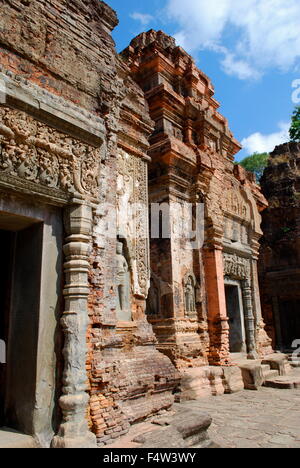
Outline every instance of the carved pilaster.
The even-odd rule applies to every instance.
[[[256,350],[255,329],[255,320],[253,312],[252,294],[252,290],[250,280],[247,279],[243,281],[242,286],[244,305],[247,340],[248,352],[248,359],[257,359],[258,355]]]
[[[258,266],[257,266],[259,254],[259,241],[260,235],[254,235],[252,239],[252,268],[253,290],[253,310],[255,318],[256,326],[256,337],[257,349],[261,357],[273,353],[272,344],[272,340],[268,335],[265,329],[265,323],[262,316],[260,294],[259,288],[258,271]]]
[[[64,267],[65,271],[65,286],[64,290],[65,304],[65,310],[61,321],[64,332],[65,340],[63,352],[64,360],[64,368],[62,396],[59,401],[63,416],[58,435],[54,438],[52,446],[56,448],[96,448],[96,437],[89,431],[86,416],[86,411],[89,399],[86,389],[87,376],[86,371],[86,334],[88,323],[88,315],[87,302],[89,291],[88,283],[89,255],[89,248],[92,214],[91,208],[86,205],[73,205],[67,209],[65,220],[65,228],[68,236],[64,248],[66,259]]]

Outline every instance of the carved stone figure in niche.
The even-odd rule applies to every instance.
[[[196,310],[195,293],[195,289],[194,282],[192,276],[189,276],[185,285],[185,308],[187,313],[195,312]]]
[[[158,315],[159,313],[159,291],[155,284],[154,280],[151,277],[150,283],[150,287],[147,302],[146,310],[146,314],[149,316]]]
[[[117,244],[117,300],[117,315],[119,320],[126,321],[131,321],[131,315],[129,294],[130,286],[130,275],[128,263],[124,255],[123,250],[123,243],[119,242]]]

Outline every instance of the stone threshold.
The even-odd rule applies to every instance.
[[[0,430],[0,449],[5,448],[39,448],[34,438],[30,436],[20,433],[10,428],[2,427]]]

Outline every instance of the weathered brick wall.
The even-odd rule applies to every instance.
[[[48,90],[73,102],[86,109],[100,114],[104,111],[108,111],[112,101],[116,79],[116,57],[114,51],[114,43],[109,32],[118,24],[115,12],[103,2],[96,0],[76,0],[72,1],[64,0],[1,0],[0,4],[1,8],[1,42],[0,53],[2,66]]]
[[[106,215],[100,210],[95,219],[94,241],[90,277],[91,286],[90,309],[91,324],[89,338],[90,359],[88,365],[91,395],[91,424],[100,444],[106,444],[127,432],[130,424],[143,419],[162,409],[170,407],[174,399],[171,392],[177,384],[177,375],[170,361],[156,350],[156,339],[151,326],[146,319],[145,310],[145,293],[134,294],[135,284],[131,285],[131,304],[132,322],[119,322],[116,310],[115,264],[112,260],[115,256],[116,248],[116,239],[103,240],[101,231],[105,225]],[[149,133],[153,130],[144,96],[139,87],[131,80],[128,70],[120,62],[119,75],[124,81],[123,96],[118,127],[118,148],[104,176],[103,192],[106,200],[115,208],[122,194],[118,189],[118,177],[122,176],[122,172],[126,173],[127,189],[131,191],[130,178],[136,187],[135,196],[129,199],[132,205],[137,201],[144,204],[146,224],[143,228],[147,230],[147,179],[141,177],[148,164],[146,155]],[[139,252],[143,254],[142,263],[147,261],[148,232],[145,240],[136,237],[130,240],[136,253],[135,258],[136,263],[134,276],[139,276],[143,265],[139,263]],[[125,211],[120,213],[108,213],[116,217],[117,230],[129,239],[134,227],[130,218]]]
[[[0,0],[1,12],[0,64],[7,77],[12,78],[14,89],[30,87],[32,94],[30,104],[26,101],[27,92],[7,104],[22,106],[21,113],[14,112],[12,125],[6,125],[1,129],[7,150],[0,155],[10,160],[17,146],[18,177],[30,177],[23,171],[24,143],[32,145],[32,155],[38,149],[47,152],[48,169],[43,158],[39,159],[37,173],[44,176],[33,183],[48,185],[53,182],[50,175],[55,157],[68,159],[67,177],[63,174],[64,165],[57,165],[59,185],[56,203],[69,204],[74,195],[93,204],[93,227],[90,245],[89,294],[88,305],[90,322],[88,329],[87,385],[91,397],[87,418],[100,446],[109,442],[128,431],[129,425],[172,405],[174,400],[173,391],[178,385],[178,375],[170,358],[180,370],[207,364],[228,364],[228,321],[225,310],[222,248],[224,239],[224,213],[229,209],[240,210],[234,201],[229,208],[222,205],[224,191],[249,193],[248,206],[259,236],[257,206],[263,208],[265,202],[254,182],[239,168],[234,169],[233,156],[239,147],[228,128],[227,121],[218,112],[211,82],[195,65],[191,57],[175,45],[175,40],[160,32],[143,34],[133,41],[124,62],[116,54],[110,32],[117,23],[116,15],[104,2],[96,0]],[[182,242],[152,242],[152,270],[161,280],[162,301],[160,313],[148,321],[145,312],[150,279],[148,217],[148,164],[150,168],[151,201],[206,202],[205,248],[212,254],[212,270],[205,268],[206,251],[182,251]],[[116,252],[117,240],[123,243],[130,274],[130,319],[121,319],[117,309],[117,271]],[[193,273],[197,283],[197,308],[189,317],[184,306],[184,277]],[[43,140],[26,128],[26,122],[43,118],[40,95],[46,96],[49,121],[43,131]],[[83,118],[89,127],[76,136],[76,129]],[[87,146],[80,141],[89,132],[92,146]],[[137,216],[132,218],[131,213],[135,206],[139,207]],[[6,138],[17,135],[12,146]],[[67,115],[73,122],[63,125]],[[257,238],[250,245],[255,249]],[[71,128],[73,139],[68,138]],[[7,173],[7,166],[0,169]]]
[[[145,301],[149,287],[148,240],[148,205],[147,194],[148,138],[153,129],[143,92],[131,78],[129,71],[117,56],[110,33],[117,23],[116,15],[104,2],[96,0],[33,0],[0,0],[1,20],[0,64],[3,70],[24,84],[28,83],[53,102],[53,116],[51,126],[60,127],[62,118],[53,96],[60,98],[64,109],[70,108],[99,126],[106,134],[97,155],[97,164],[101,164],[99,181],[93,172],[93,166],[88,167],[90,182],[96,177],[100,190],[93,199],[93,228],[91,244],[89,280],[90,292],[88,304],[90,323],[88,330],[87,384],[91,399],[87,415],[90,427],[101,445],[125,433],[130,424],[172,405],[174,399],[172,392],[178,381],[178,376],[170,360],[156,350],[156,338],[145,314]],[[122,234],[130,252],[130,269],[133,281],[130,286],[131,320],[125,323],[118,320],[116,308],[116,250],[117,236]],[[128,207],[141,202],[140,223],[130,220],[122,210],[126,196],[119,187],[120,180],[132,187],[132,198],[127,202]],[[74,154],[82,160],[81,147],[74,142]],[[115,224],[116,230],[109,233],[108,228]]]

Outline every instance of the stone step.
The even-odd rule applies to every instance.
[[[262,364],[261,366],[263,373],[263,374],[269,372],[271,369],[270,365],[266,364]]]
[[[263,372],[263,376],[265,381],[273,379],[277,377],[279,377],[279,375],[278,371],[274,370],[269,370],[269,372]]]
[[[264,381],[272,379],[279,376],[279,374],[278,370],[274,369],[271,369],[271,368],[270,364],[261,364],[262,372]]]
[[[288,361],[289,365],[293,368],[300,368],[300,356],[293,356],[293,354],[290,354],[288,357]]]
[[[298,372],[297,374],[293,374],[286,376],[279,376],[265,381],[264,386],[273,388],[282,389],[300,389],[300,376]]]
[[[261,386],[266,385],[273,386],[275,381],[281,376],[285,377],[290,375],[293,371],[287,355],[280,353],[275,353],[269,356],[265,356],[263,360],[244,360],[236,359],[237,364],[241,371],[245,389],[254,390],[258,390]],[[283,382],[283,388],[289,388],[287,383]],[[295,388],[294,384],[292,388]]]
[[[300,368],[300,361],[291,361],[290,364],[293,368]]]
[[[38,448],[36,441],[30,436],[22,434],[10,429],[6,428],[0,428],[0,449],[5,448]]]
[[[288,356],[284,354],[280,353],[276,353],[265,357],[262,362],[263,365],[267,364],[272,368],[270,369],[278,371],[279,375],[284,376],[288,374],[291,370],[291,368],[290,364],[288,360]]]
[[[300,358],[298,355],[297,357],[289,356],[288,359],[289,362],[300,362]]]
[[[263,364],[261,365],[262,371],[262,373],[264,381],[265,381],[269,379],[275,378],[275,377],[279,376],[279,374],[278,370],[272,369],[271,368],[269,364]]]

